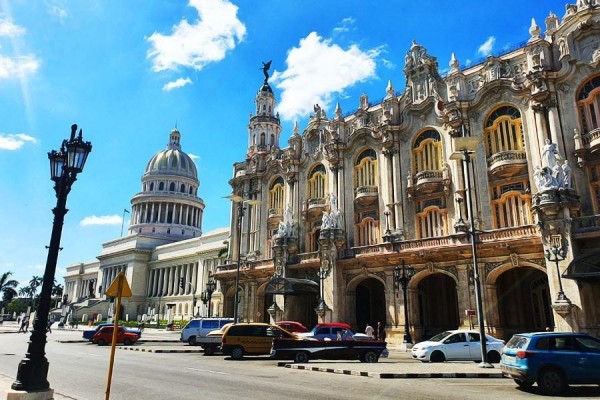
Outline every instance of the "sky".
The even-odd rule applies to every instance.
[[[83,130],[83,138],[94,146],[86,164],[69,194],[56,276],[60,283],[70,264],[93,261],[101,253],[102,243],[120,237],[122,222],[127,235],[131,197],[141,191],[141,178],[151,157],[166,147],[171,129],[180,129],[182,149],[194,159],[199,172],[199,195],[205,202],[203,232],[230,225],[229,193],[233,162],[244,161],[248,139],[247,127],[255,96],[263,81],[262,62],[272,61],[270,83],[276,97],[283,128],[280,146],[285,147],[297,120],[302,131],[316,103],[331,117],[337,102],[345,113],[357,110],[360,95],[366,93],[372,103],[382,99],[389,79],[397,91],[404,92],[404,57],[414,39],[438,60],[440,73],[447,72],[452,51],[463,66],[473,65],[489,54],[497,54],[528,39],[532,17],[545,32],[545,18],[552,10],[562,19],[566,1],[547,0],[459,1],[431,0],[412,1],[324,0],[179,0],[161,1],[133,0],[0,0],[0,228],[0,273],[12,271],[12,277],[23,284],[44,273],[56,199],[49,173],[48,151],[59,148],[74,122]]]

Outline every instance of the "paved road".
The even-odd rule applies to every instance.
[[[234,361],[221,356],[206,357],[199,354],[163,353],[154,353],[117,350],[111,399],[191,399],[208,398],[216,400],[241,398],[252,399],[384,399],[412,398],[417,399],[531,399],[540,397],[535,391],[528,392],[517,390],[511,380],[504,379],[382,379],[315,372],[278,367],[275,362],[265,357],[251,358],[241,361]],[[73,399],[100,399],[104,397],[110,347],[100,347],[86,343],[57,343],[56,339],[76,338],[82,334],[55,330],[50,336],[46,349],[50,364],[49,381],[56,392]],[[29,335],[1,334],[0,339],[0,374],[5,376],[0,382],[0,399],[4,399],[2,381],[5,385],[16,375],[17,365],[25,354]],[[595,387],[578,387],[570,393],[569,397],[595,399],[600,398],[600,390]]]

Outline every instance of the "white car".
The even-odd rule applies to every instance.
[[[443,332],[426,341],[415,344],[412,349],[412,357],[423,362],[464,361],[481,361],[481,355],[480,335],[478,331],[470,330],[453,330]],[[505,342],[486,334],[487,342],[486,341],[487,361],[491,363],[496,363],[500,362],[500,354]]]

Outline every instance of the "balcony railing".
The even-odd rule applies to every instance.
[[[496,153],[492,155],[487,159],[488,167],[493,167],[497,163],[507,163],[516,162],[521,163],[526,162],[526,151],[510,150],[512,151],[505,151]]]
[[[583,233],[587,232],[600,231],[600,215],[594,215],[588,216],[583,217],[573,218],[572,222],[572,226],[571,228],[573,233]]]

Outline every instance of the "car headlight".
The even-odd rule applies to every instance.
[[[420,350],[428,350],[432,347],[430,346],[425,346],[420,348],[422,349]]]

